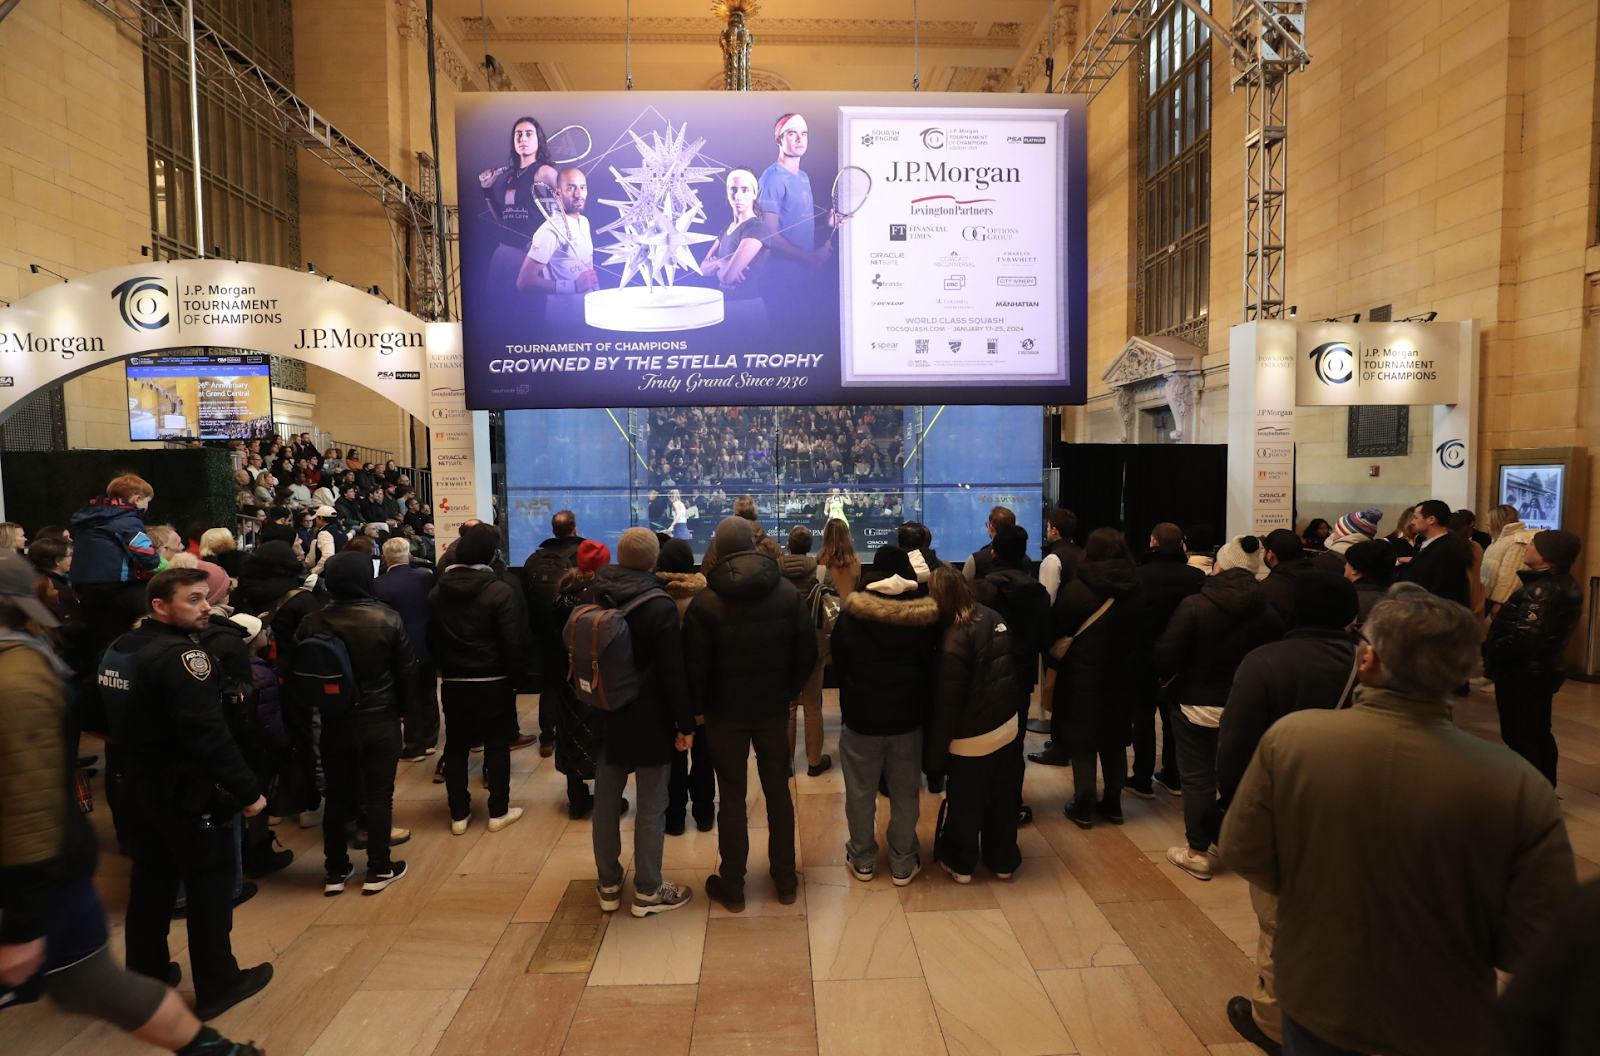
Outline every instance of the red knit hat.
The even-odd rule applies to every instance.
[[[592,573],[600,567],[611,563],[611,554],[609,549],[605,544],[592,540],[586,540],[579,545],[576,558],[578,567],[581,571]]]

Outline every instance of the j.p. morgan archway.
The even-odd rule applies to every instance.
[[[50,286],[0,309],[0,424],[38,390],[132,355],[195,347],[234,348],[268,353],[312,363],[359,383],[429,424],[436,503],[462,519],[488,508],[488,496],[479,492],[478,456],[473,417],[465,407],[461,376],[461,325],[425,322],[378,297],[323,277],[266,265],[219,260],[171,260],[110,269]]]

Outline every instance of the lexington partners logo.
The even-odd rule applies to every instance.
[[[171,292],[162,277],[137,276],[124,281],[112,290],[110,296],[117,301],[121,320],[134,331],[150,331],[165,327],[171,320]]]
[[[465,393],[465,387],[436,386],[430,390],[430,398],[447,399],[464,397]]]
[[[368,350],[375,349],[383,355],[389,355],[401,348],[424,348],[423,332],[391,330],[372,332],[355,331],[348,327],[334,328],[299,328],[299,342],[292,347],[299,349],[347,349]]]
[[[1462,439],[1449,439],[1438,445],[1436,451],[1440,464],[1447,470],[1458,470],[1464,468],[1466,457],[1466,445]]]

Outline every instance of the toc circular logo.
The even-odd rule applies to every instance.
[[[125,281],[111,291],[111,296],[118,301],[119,312],[124,323],[134,330],[154,330],[166,326],[170,320],[170,294],[159,277],[139,276]]]
[[[931,126],[920,133],[923,144],[926,148],[936,150],[945,147],[945,133],[943,129]]]
[[[1352,380],[1355,374],[1355,354],[1348,344],[1341,342],[1330,342],[1318,346],[1309,353],[1318,380],[1326,385],[1344,384]]]
[[[1440,463],[1444,468],[1453,470],[1464,468],[1466,453],[1464,441],[1457,439],[1451,439],[1443,442],[1436,448]]]

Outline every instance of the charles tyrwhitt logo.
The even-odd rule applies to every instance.
[[[135,331],[160,329],[168,324],[171,318],[170,292],[160,277],[138,276],[124,281],[111,291],[111,297],[117,301],[121,318],[125,324]]]

